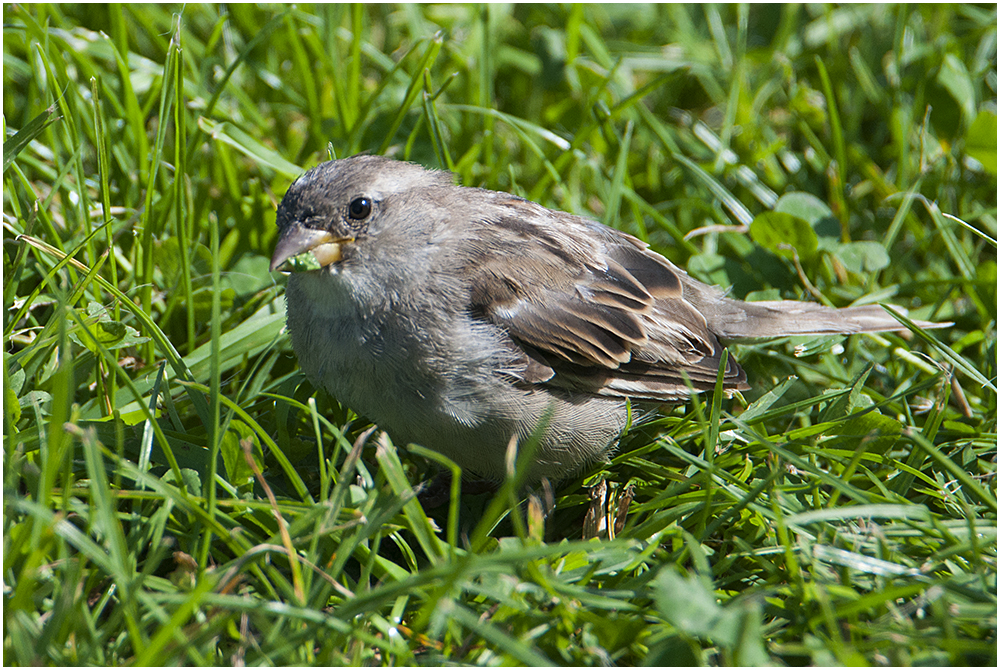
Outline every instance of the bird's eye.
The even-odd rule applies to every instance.
[[[351,201],[348,208],[348,214],[352,219],[359,220],[365,219],[371,214],[372,208],[371,200],[365,197],[358,197]]]

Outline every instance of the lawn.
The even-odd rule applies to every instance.
[[[3,10],[4,665],[510,665],[996,664],[997,5],[319,5],[6,5]],[[708,393],[632,426],[611,459],[554,486],[547,515],[508,481],[497,493],[459,496],[431,509],[412,490],[441,470],[432,451],[391,442],[368,422],[305,380],[284,333],[284,276],[268,272],[277,204],[296,176],[325,160],[365,151],[453,171],[460,183],[516,193],[556,209],[587,215],[638,236],[700,280],[730,288],[735,298],[902,304],[914,318],[954,323],[945,329],[732,345],[754,388],[730,398]],[[596,517],[609,521],[602,538],[584,537]]]

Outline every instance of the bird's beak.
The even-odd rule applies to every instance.
[[[341,260],[341,244],[353,242],[353,238],[336,238],[331,233],[306,227],[298,223],[292,223],[283,229],[271,258],[270,271],[274,271],[290,261],[297,261],[289,264],[291,270],[315,270]]]

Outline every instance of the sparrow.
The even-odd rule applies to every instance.
[[[277,210],[278,239],[269,267],[292,269],[286,288],[287,326],[293,348],[307,379],[385,430],[395,443],[417,443],[446,455],[466,471],[492,480],[505,477],[508,444],[522,444],[540,430],[527,481],[562,480],[612,452],[629,419],[629,400],[681,403],[693,392],[714,389],[725,342],[799,335],[823,335],[900,330],[900,324],[878,305],[837,309],[800,301],[742,302],[692,277],[637,238],[587,218],[553,210],[511,194],[455,185],[450,173],[378,156],[361,155],[323,163],[303,174],[289,188]],[[726,392],[750,388],[744,370],[729,356],[722,374]]]

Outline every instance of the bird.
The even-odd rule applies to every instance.
[[[554,210],[509,193],[456,185],[451,173],[376,155],[359,155],[321,163],[292,182],[277,209],[278,234],[270,269],[290,270],[285,293],[288,332],[301,368],[312,383],[373,422],[398,444],[417,443],[440,453],[480,478],[499,480],[506,476],[508,446],[538,440],[525,481],[562,481],[612,453],[629,422],[630,402],[682,403],[693,393],[714,389],[726,343],[798,335],[824,335],[901,330],[900,323],[878,305],[839,308],[791,300],[744,302],[697,280],[636,237],[588,218]],[[721,374],[726,393],[749,389],[745,370],[729,355]],[[922,328],[943,325],[917,321]]]

